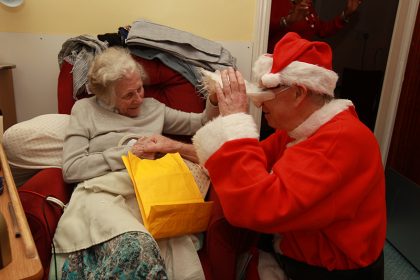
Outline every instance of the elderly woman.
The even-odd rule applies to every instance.
[[[170,279],[205,278],[192,239],[188,236],[178,237],[175,242],[159,241],[159,245],[176,246],[170,250],[173,259],[177,258],[176,250],[180,251],[179,259],[186,259],[190,263],[181,269],[185,274],[177,274],[176,270],[168,272],[157,243],[143,226],[131,181],[121,158],[129,151],[142,158],[154,158],[154,153],[143,153],[143,141],[146,136],[164,133],[186,135],[192,135],[204,124],[219,113],[217,106],[213,105],[218,100],[207,101],[206,110],[200,114],[183,112],[172,109],[153,99],[144,97],[143,82],[146,78],[144,72],[127,51],[119,48],[110,48],[95,57],[88,74],[88,90],[95,96],[79,100],[73,107],[64,143],[63,154],[63,175],[66,182],[78,183],[67,208],[59,222],[54,238],[55,251],[65,259],[62,269],[62,278],[101,279],[105,278],[144,279]],[[177,152],[189,159],[196,159],[192,145],[187,145],[167,139],[173,148],[172,152]],[[181,247],[173,245],[182,243]]]

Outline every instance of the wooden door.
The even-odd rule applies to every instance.
[[[398,107],[386,168],[387,185],[386,190],[388,224],[387,229],[387,239],[392,244],[420,271],[420,243],[418,239],[420,235],[420,17],[418,11],[403,82]]]
[[[387,167],[392,168],[416,183],[418,185],[420,185],[420,18],[418,13],[412,39],[403,83],[395,122],[393,132],[390,148],[387,161]]]

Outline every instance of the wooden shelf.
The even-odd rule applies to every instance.
[[[16,66],[13,64],[0,63],[0,109],[3,115],[3,126],[4,132],[8,128],[13,125],[17,122],[15,103],[14,91],[13,80],[13,75],[12,71]]]
[[[43,275],[43,268],[29,227],[26,218],[24,211],[19,198],[18,194],[3,147],[0,144],[0,158],[1,166],[0,175],[3,176],[4,186],[4,190],[0,197],[0,209],[7,223],[12,256],[12,260],[10,263],[0,270],[0,279],[41,279]],[[20,231],[20,236],[16,238],[14,224],[7,205],[11,202],[15,213],[19,231]]]

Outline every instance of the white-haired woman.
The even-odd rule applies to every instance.
[[[151,158],[155,154],[143,152],[141,139],[146,136],[164,133],[186,135],[191,135],[210,119],[218,113],[218,108],[208,101],[205,111],[201,114],[187,113],[172,109],[153,99],[144,97],[143,81],[148,80],[142,68],[131,56],[127,50],[120,48],[109,48],[102,53],[96,56],[90,67],[88,75],[88,90],[95,96],[77,101],[72,110],[63,148],[63,175],[66,182],[78,184],[73,193],[68,206],[59,222],[54,238],[55,250],[66,257],[62,269],[62,278],[95,279],[99,278],[150,279],[166,279],[174,275],[167,271],[156,242],[143,226],[131,181],[121,158],[130,150],[136,155],[143,158]],[[174,151],[187,158],[195,160],[195,153],[191,145],[185,145],[173,141]],[[194,277],[204,277],[196,252],[191,258]],[[193,246],[192,241],[185,243]]]

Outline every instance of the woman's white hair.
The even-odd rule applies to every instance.
[[[116,82],[135,72],[138,72],[144,81],[146,77],[146,74],[142,66],[135,61],[128,50],[120,47],[110,47],[100,54],[96,55],[90,66],[88,73],[88,81],[87,88],[88,92],[97,96],[97,98],[107,106],[114,107],[115,103],[115,86]]]

